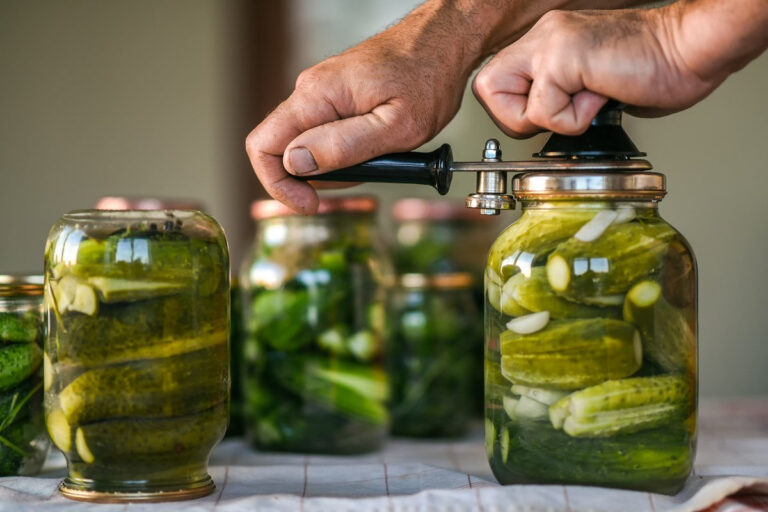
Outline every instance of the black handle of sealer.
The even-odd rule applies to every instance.
[[[372,182],[387,183],[420,184],[432,186],[442,195],[446,194],[450,187],[452,175],[451,168],[453,161],[451,148],[449,144],[444,144],[436,150],[431,152],[408,152],[387,154],[350,167],[339,169],[327,173],[297,178],[306,181]]]

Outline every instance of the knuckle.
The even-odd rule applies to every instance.
[[[493,91],[492,83],[493,79],[493,72],[486,67],[479,72],[473,81],[472,88],[474,95],[478,98],[486,100],[492,95]]]

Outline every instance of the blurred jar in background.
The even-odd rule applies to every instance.
[[[476,368],[477,338],[482,336],[482,326],[476,321],[480,314],[472,295],[473,279],[469,273],[431,274],[403,274],[391,295],[389,324],[391,329],[387,351],[388,370],[391,381],[391,408],[393,419],[392,434],[419,437],[459,436],[465,433],[473,411],[473,396],[476,392],[473,372]]]
[[[410,273],[430,273],[470,272],[477,277],[475,285],[479,291],[480,303],[482,299],[482,277],[485,266],[487,251],[503,227],[499,225],[497,217],[480,215],[478,210],[465,208],[462,200],[431,200],[415,198],[408,198],[397,201],[392,208],[392,216],[396,224],[393,245],[393,255],[396,271],[401,274]]]
[[[318,215],[302,216],[274,200],[254,201],[251,212],[257,223],[255,241],[242,267],[240,281],[243,291],[243,316],[245,335],[243,350],[246,433],[251,444],[258,449],[318,453],[357,453],[378,449],[386,436],[389,420],[387,408],[388,389],[382,349],[385,320],[385,287],[391,280],[391,266],[378,235],[376,223],[377,200],[369,195],[321,198]]]
[[[42,309],[43,293],[43,275],[2,275],[0,279],[0,439],[0,476],[37,474],[43,464],[49,448],[49,440],[45,430],[43,414],[43,357],[42,353],[43,323]]]
[[[505,225],[499,223],[499,216],[483,216],[478,210],[466,208],[461,200],[431,200],[416,198],[407,198],[397,201],[392,208],[392,216],[395,221],[394,239],[391,243],[396,270],[399,274],[412,273],[434,274],[441,273],[468,272],[473,276],[472,292],[476,305],[474,345],[474,355],[470,357],[472,364],[470,371],[476,392],[471,395],[474,415],[481,418],[483,412],[482,391],[484,386],[483,379],[483,326],[482,309],[484,304],[483,279],[488,250]]]

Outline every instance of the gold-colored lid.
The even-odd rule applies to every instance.
[[[19,274],[17,275],[0,275],[0,296],[34,296],[43,294],[43,285],[44,279],[42,275],[25,275]]]
[[[321,215],[340,212],[371,213],[376,211],[378,207],[378,201],[374,196],[366,195],[347,196],[321,197],[319,202],[317,214]],[[254,201],[251,206],[251,215],[253,219],[260,220],[277,217],[294,216],[302,216],[303,214],[295,211],[276,200],[267,199]]]
[[[455,273],[429,274],[411,273],[407,273],[400,276],[398,280],[400,287],[411,289],[464,289],[469,288],[473,285],[474,279],[470,273],[460,272]]]
[[[587,198],[611,198],[649,200],[661,200],[666,194],[665,178],[663,174],[654,172],[605,172],[601,173],[579,172],[530,172],[514,175],[512,182],[512,191],[516,199],[521,200]]]

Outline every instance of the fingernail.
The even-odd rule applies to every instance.
[[[299,147],[292,149],[289,153],[289,161],[292,171],[297,174],[303,174],[317,170],[317,164],[311,152],[306,147]]]

